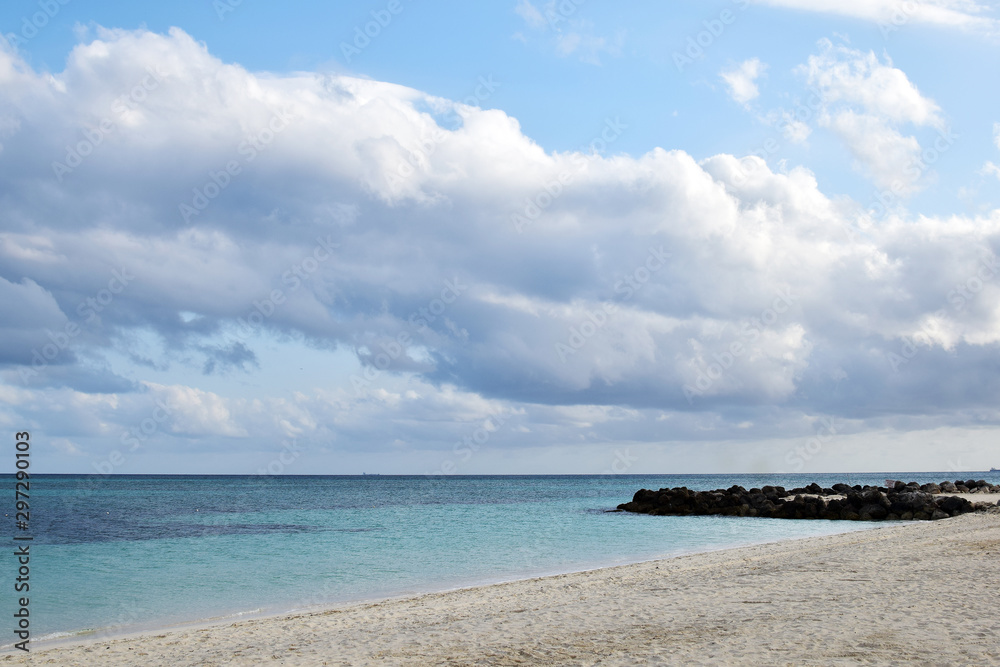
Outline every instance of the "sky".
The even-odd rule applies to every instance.
[[[31,432],[33,471],[66,473],[467,474],[981,471],[1000,464],[1000,89],[1000,6],[977,0],[746,0],[607,3],[588,0],[289,2],[206,0],[163,3],[9,0],[0,9],[0,417],[8,433]]]

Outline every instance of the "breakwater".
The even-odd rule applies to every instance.
[[[1000,494],[1000,485],[992,485],[983,480],[923,484],[898,482],[884,487],[838,484],[825,488],[815,483],[789,490],[779,486],[746,489],[740,485],[711,491],[692,491],[686,487],[664,488],[657,491],[642,489],[635,493],[632,501],[618,505],[617,510],[655,515],[722,515],[726,516],[869,521],[890,520],[936,520],[976,511],[989,511],[997,502],[975,502],[976,495]]]

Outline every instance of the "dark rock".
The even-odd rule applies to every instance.
[[[815,483],[786,491],[783,487],[769,486],[747,490],[737,485],[724,489],[697,492],[684,487],[653,490],[641,489],[635,493],[631,502],[620,504],[615,511],[681,516],[707,515],[801,519],[854,520],[878,521],[883,520],[920,520],[937,519],[977,511],[997,512],[997,507],[988,503],[970,503],[968,499],[939,493],[951,487],[958,490],[971,488],[965,484],[953,485],[949,482],[921,485],[911,482],[894,484],[891,489],[884,490],[880,487],[839,484],[824,488]],[[972,482],[974,490],[984,493],[995,487],[985,483]],[[845,499],[826,499],[837,492],[844,493]]]
[[[930,517],[931,520],[938,520],[942,519],[949,518],[949,515],[940,510],[934,510]]]
[[[888,514],[888,510],[880,504],[867,504],[860,509],[858,513],[860,520],[865,521],[881,520],[886,518]]]
[[[939,498],[935,502],[936,508],[951,515],[955,515],[954,512],[965,513],[973,511],[972,502],[971,504],[968,499],[952,496],[947,496]]]
[[[891,505],[886,494],[881,491],[878,487],[870,487],[861,494],[862,499],[869,504],[877,504],[887,508]]]
[[[922,492],[906,492],[893,495],[890,504],[890,510],[898,513],[918,511],[928,506],[933,507],[933,499],[931,494]]]

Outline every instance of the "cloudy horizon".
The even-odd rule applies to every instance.
[[[386,474],[973,471],[1000,465],[1000,107],[986,75],[1000,48],[1000,13],[994,3],[942,0],[923,2],[743,1],[615,11],[583,0],[507,2],[476,10],[382,1],[315,17],[328,34],[255,45],[278,26],[302,24],[302,15],[231,2],[195,3],[140,21],[124,8],[89,17],[74,3],[52,1],[5,8],[0,53],[0,168],[2,172],[0,418],[10,431],[32,431],[34,470],[48,472]]]

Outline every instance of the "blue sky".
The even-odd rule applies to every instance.
[[[1000,244],[1000,94],[989,78],[1000,49],[997,3],[786,0],[607,4],[588,1],[285,3],[184,2],[169,4],[8,2],[0,12],[0,194],[0,293],[10,314],[0,341],[0,422],[35,434],[38,465],[54,472],[543,473],[982,469],[997,464],[1000,316],[993,268]]]

